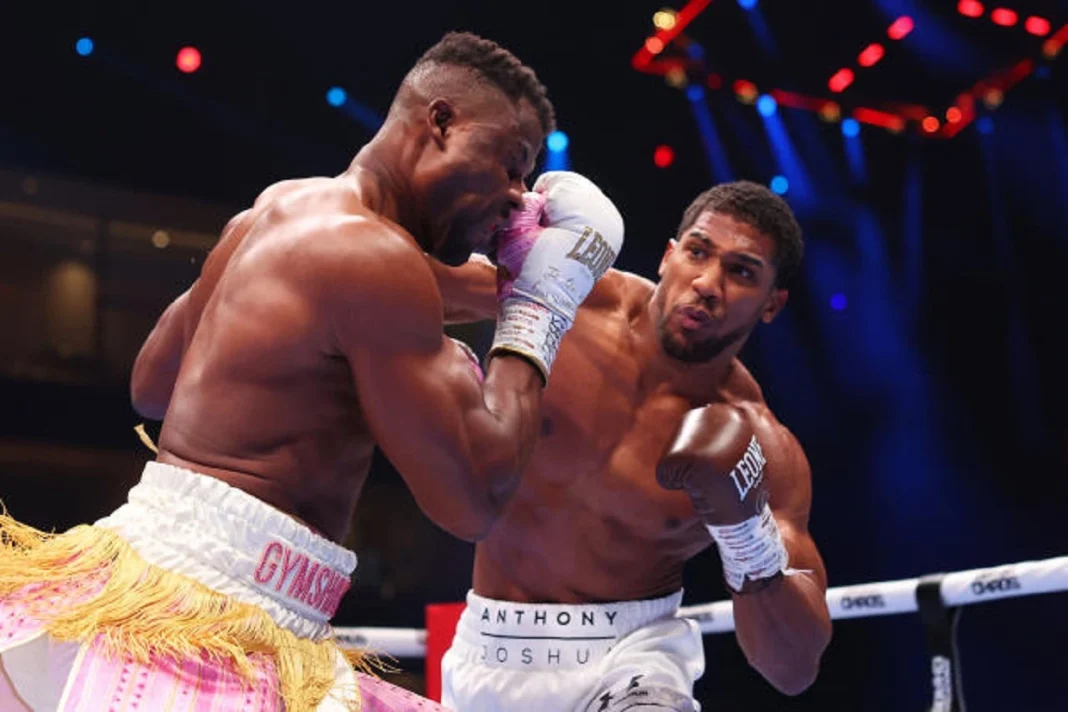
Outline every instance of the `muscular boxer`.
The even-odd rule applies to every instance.
[[[497,710],[699,710],[692,685],[704,670],[702,638],[696,622],[676,618],[685,561],[715,544],[733,602],[738,642],[752,665],[778,690],[794,695],[812,683],[831,633],[824,567],[807,528],[811,497],[810,469],[799,442],[771,413],[755,380],[735,357],[758,322],[770,322],[783,308],[802,255],[801,231],[786,203],[760,185],[740,182],[716,186],[694,199],[660,261],[658,284],[614,269],[595,287],[563,344],[543,403],[540,439],[518,491],[488,537],[477,544],[472,590],[452,645],[443,661],[443,703],[462,712]],[[493,317],[493,270],[473,261],[460,269],[439,269],[439,279],[452,319],[468,320]]]
[[[572,258],[576,246],[596,234],[614,255],[622,241],[622,220],[610,201],[590,182],[572,173],[545,175],[526,198],[524,180],[553,121],[553,109],[533,72],[495,43],[467,34],[450,34],[426,53],[404,79],[382,128],[341,176],[284,182],[269,188],[229,224],[195,284],[168,308],[140,352],[131,381],[134,406],[145,416],[164,419],[158,453],[123,507],[94,525],[51,536],[0,518],[0,706],[4,711],[75,709],[228,710],[431,709],[372,678],[355,676],[334,642],[329,622],[356,566],[356,556],[337,545],[349,525],[376,445],[389,457],[430,519],[461,538],[482,539],[516,487],[537,435],[542,395],[561,335],[571,326],[578,305],[612,261],[595,265]],[[500,255],[499,327],[484,381],[459,346],[443,336],[443,305],[426,253],[457,264],[487,246]],[[489,242],[524,200],[545,208],[549,217],[540,230]]]

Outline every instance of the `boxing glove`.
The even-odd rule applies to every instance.
[[[768,503],[768,492],[764,477],[766,461],[758,439],[745,413],[728,404],[714,404],[688,412],[677,435],[658,464],[657,481],[667,489],[686,491],[718,547],[727,584],[736,591],[741,591],[747,579],[756,581],[773,577],[788,570],[788,553]]]
[[[495,246],[498,268],[498,320],[490,356],[505,352],[517,353],[532,361],[547,382],[561,339],[573,323],[577,310],[595,284],[614,262],[623,244],[623,220],[613,203],[588,179],[573,172],[550,172],[542,175],[524,197],[522,206],[496,235]]]

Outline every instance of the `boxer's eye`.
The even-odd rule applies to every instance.
[[[754,271],[749,267],[742,265],[733,265],[730,269],[731,272],[747,280],[752,280],[756,277]]]

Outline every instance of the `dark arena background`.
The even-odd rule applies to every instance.
[[[769,185],[790,203],[804,228],[807,250],[803,278],[779,320],[757,331],[742,354],[781,420],[795,432],[812,462],[815,496],[811,527],[835,587],[1057,557],[1068,553],[1068,352],[1065,341],[1068,224],[1068,4],[1058,0],[705,0],[670,7],[643,1],[273,3],[236,0],[223,3],[3,3],[0,16],[0,496],[11,514],[40,528],[60,530],[101,516],[122,502],[150,453],[138,442],[128,388],[132,359],[164,307],[193,281],[224,223],[274,180],[340,173],[378,127],[405,69],[447,30],[467,29],[500,42],[537,70],[556,106],[560,131],[548,139],[541,168],[568,166],[596,180],[625,216],[628,239],[618,266],[650,277],[689,200],[717,181],[745,178]],[[707,669],[696,690],[705,710],[923,710],[931,706],[931,656],[919,614],[837,620],[816,685],[796,698],[780,696],[748,666],[732,635],[706,635]],[[374,465],[348,541],[361,562],[336,624],[423,628],[425,604],[461,600],[470,583],[472,547],[438,530],[423,517],[387,460]],[[1068,666],[1068,597],[1057,592],[965,606],[958,628],[958,656],[968,710],[1027,712],[1067,709],[1063,678]],[[707,552],[687,568],[686,604],[725,599],[717,557]],[[425,692],[424,662],[414,657],[392,681]],[[484,351],[493,328],[481,325],[456,331]]]

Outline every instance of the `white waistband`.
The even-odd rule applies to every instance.
[[[644,626],[659,620],[674,617],[682,600],[682,591],[657,599],[591,604],[561,604],[521,603],[488,599],[470,591],[467,595],[467,605],[458,623],[456,639],[463,644],[465,657],[486,665],[534,670],[571,668],[587,665],[603,657],[619,639]]]
[[[257,498],[218,479],[162,463],[148,461],[139,484],[130,489],[127,503],[95,524],[117,531],[146,561],[169,571],[187,576],[223,594],[263,608],[277,624],[304,638],[320,639],[331,634],[329,622],[348,587],[357,561],[354,553],[318,535],[309,528]]]

